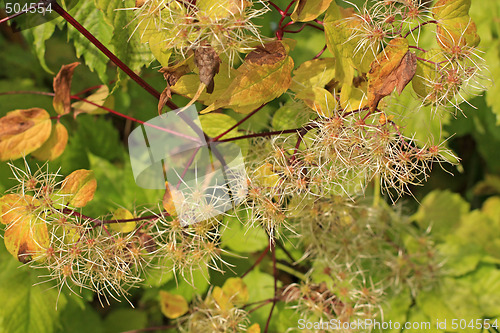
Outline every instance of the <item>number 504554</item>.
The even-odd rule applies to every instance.
[[[25,3],[24,5],[19,3],[6,3],[5,10],[7,14],[16,14],[21,12],[30,13],[35,13],[44,14],[47,12],[52,12],[51,4],[50,3],[46,6],[41,5],[37,7],[38,3]]]

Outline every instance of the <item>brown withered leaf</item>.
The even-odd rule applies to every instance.
[[[281,41],[277,40],[268,43],[262,46],[258,45],[255,50],[251,52],[245,57],[245,61],[247,64],[262,65],[271,65],[279,62],[283,60],[287,55],[287,51]]]
[[[194,53],[196,66],[197,66],[199,70],[199,74],[200,82],[206,85],[206,89],[207,93],[212,93],[214,89],[214,76],[219,72],[219,68],[221,61],[215,50],[211,46],[207,45],[203,45],[195,49]]]
[[[417,62],[416,55],[408,50],[408,41],[404,38],[395,38],[389,44],[377,57],[371,64],[371,68],[368,74],[368,88],[367,92],[368,98],[368,105],[372,111],[376,109],[380,100],[391,93],[395,87],[399,95],[405,87],[411,80],[415,74]]]
[[[61,69],[54,79],[53,82],[53,86],[55,95],[53,100],[53,104],[55,111],[59,114],[66,114],[70,112],[71,106],[71,92],[70,94],[71,87],[71,83],[74,70],[80,63],[76,62],[71,64],[61,66]]]
[[[190,72],[190,67],[186,64],[179,64],[169,67],[164,67],[159,70],[160,73],[162,73],[167,83],[167,87],[163,91],[160,96],[158,107],[158,112],[160,115],[163,108],[171,97],[172,96],[171,91],[171,87],[175,85],[180,78],[184,75]]]

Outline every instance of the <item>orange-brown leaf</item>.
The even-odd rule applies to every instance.
[[[59,114],[66,114],[70,112],[71,106],[71,84],[73,73],[75,68],[80,63],[76,62],[71,64],[61,66],[61,69],[54,79],[53,82],[53,87],[55,95],[53,100],[53,104],[55,111]]]
[[[162,203],[163,207],[167,212],[169,215],[173,216],[177,216],[176,208],[176,202],[179,203],[180,197],[182,194],[174,189],[175,190],[171,190],[169,184],[168,186],[168,182],[166,182],[166,189],[163,198]]]
[[[77,208],[84,207],[88,202],[92,200],[97,186],[97,183],[93,171],[89,170],[81,169],[73,172],[64,179],[63,184],[60,191],[60,194],[68,194],[68,200],[65,201],[70,205]]]
[[[368,105],[371,110],[375,110],[380,100],[391,93],[396,88],[399,94],[414,76],[416,68],[416,55],[408,51],[408,41],[404,38],[395,38],[389,44],[377,57],[371,64],[371,68],[368,74]]]
[[[45,110],[38,108],[19,110],[8,112],[6,116],[0,118],[0,160],[16,159],[37,150],[49,138],[51,131],[50,115]]]

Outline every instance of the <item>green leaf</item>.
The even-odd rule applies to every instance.
[[[82,114],[77,119],[77,123],[78,127],[76,132],[74,133],[74,137],[78,137],[85,145],[87,150],[93,154],[112,161],[122,159],[124,155],[124,149],[121,143],[118,131],[111,121],[103,117],[93,117],[90,115]]]
[[[262,228],[252,228],[247,230],[239,220],[240,219],[226,217],[227,228],[223,231],[222,236],[221,245],[225,246],[234,251],[242,253],[250,253],[262,250],[268,246],[268,236]]]
[[[137,22],[134,18],[134,14],[132,10],[125,8],[130,8],[134,7],[133,1],[129,1],[125,2],[121,0],[95,0],[96,7],[103,12],[104,19],[113,29],[111,44],[114,52],[116,56],[133,70],[138,70],[154,59],[147,45],[141,42],[139,34],[134,32],[136,27]]]
[[[174,292],[175,294],[183,296],[189,303],[196,294],[203,295],[208,288],[209,284],[207,280],[209,277],[208,270],[205,266],[205,268],[193,269],[192,275],[186,275],[185,277],[177,276],[177,278],[170,281],[164,285],[163,285],[161,289]],[[189,282],[189,283],[185,281],[186,278]]]
[[[75,19],[88,30],[96,38],[103,44],[109,47],[113,36],[113,27],[106,23],[102,13],[95,5],[94,1],[78,1],[74,8],[70,12]],[[87,66],[91,71],[95,71],[103,83],[107,83],[108,79],[106,74],[107,64],[110,59],[100,51],[86,38],[77,30],[72,27],[68,29],[68,39],[72,40],[75,47],[76,55],[79,58],[83,57]]]
[[[352,84],[355,68],[360,73],[368,73],[370,64],[375,57],[375,53],[366,46],[358,48],[358,43],[360,43],[360,37],[353,38],[353,29],[357,29],[363,24],[362,20],[334,3],[332,3],[326,12],[324,22],[326,44],[329,50],[334,56],[336,60],[335,65],[335,79],[344,84]],[[345,20],[346,16],[350,20]]]
[[[221,134],[230,128],[237,124],[237,121],[231,117],[225,114],[215,113],[211,113],[204,115],[200,115],[199,118],[203,131],[210,137],[215,137]],[[242,155],[244,156],[248,153],[249,147],[249,141],[245,139],[234,141],[241,149]],[[237,137],[241,135],[238,131],[238,127],[236,127],[222,137],[222,139]]]
[[[500,271],[496,265],[488,265],[480,268],[475,272],[463,278],[463,282],[467,283],[466,286],[470,288],[474,294],[474,303],[478,304],[483,318],[496,318],[500,317],[500,304],[497,299],[500,299]]]
[[[445,237],[449,233],[459,224],[461,219],[469,210],[469,205],[459,194],[453,193],[447,190],[444,191],[436,190],[427,195],[423,200],[417,212],[411,217],[424,229],[431,227],[434,235],[441,238]]]
[[[65,307],[67,302],[66,298],[63,294],[59,295],[57,288],[52,288],[47,284],[32,286],[40,281],[35,274],[36,272],[25,267],[18,267],[20,263],[15,260],[7,253],[3,244],[0,244],[0,298],[2,301],[2,311],[0,311],[0,331],[11,333],[52,333],[59,322],[59,317],[61,312]]]
[[[312,118],[313,114],[307,106],[301,101],[287,101],[284,105],[277,110],[274,115],[272,121],[272,126],[274,130],[284,130],[296,128],[299,128],[306,124]]]
[[[45,58],[45,52],[46,54],[45,42],[54,34],[56,24],[56,20],[45,23],[31,29],[34,40],[34,50],[42,68],[47,72],[54,75],[54,72],[48,68]]]
[[[73,299],[77,296],[70,297],[66,306],[60,313],[60,325],[56,331],[59,333],[88,333],[90,327],[93,333],[104,333],[104,329],[102,321],[96,310],[95,310],[85,302],[79,299]]]
[[[104,321],[104,327],[106,333],[120,333],[126,331],[134,330],[138,330],[146,327],[148,323],[147,313],[139,309],[118,309],[113,311],[108,315],[106,317]]]

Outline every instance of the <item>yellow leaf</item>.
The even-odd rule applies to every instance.
[[[205,17],[209,17],[211,22],[216,22],[222,19],[237,16],[243,12],[245,8],[252,4],[252,2],[247,0],[204,0],[202,1],[198,1],[196,4],[200,12],[198,16],[202,18]]]
[[[436,31],[436,38],[441,48],[451,53],[456,52],[456,48],[467,46],[468,47],[474,47],[478,45],[480,41],[480,37],[477,33],[476,25],[469,16],[469,11],[471,4],[471,0],[438,0],[433,7],[432,12],[434,17],[438,23]]]
[[[0,198],[0,222],[7,225],[11,223],[15,222],[23,217],[28,211],[28,207],[34,207],[38,206],[39,202],[31,196],[27,195],[11,194],[7,194]]]
[[[291,16],[291,19],[296,22],[304,22],[311,21],[315,19],[320,15],[329,7],[332,0],[299,0],[296,5],[294,10]]]
[[[212,296],[215,301],[221,310],[225,312],[229,310],[234,307],[233,303],[231,301],[230,297],[224,293],[224,292],[221,287],[215,286],[212,292]]]
[[[266,163],[259,167],[255,170],[255,180],[261,185],[266,187],[273,188],[277,186],[280,180],[280,176],[273,172],[272,168],[273,168],[271,164],[270,163]]]
[[[229,297],[232,303],[237,306],[241,306],[248,302],[249,294],[247,286],[242,279],[237,277],[238,278],[228,278],[223,285],[222,290],[227,297]]]
[[[214,76],[214,91],[210,94],[203,91],[197,100],[205,105],[209,105],[215,102],[227,89],[231,83],[237,76],[237,72],[226,63],[222,63],[219,69],[219,73]],[[178,94],[191,98],[196,94],[200,81],[198,74],[189,74],[181,77],[176,84],[172,86],[172,91]]]
[[[105,106],[109,108],[114,108],[114,97],[109,95],[109,89],[107,86],[103,85],[91,95],[85,98],[86,100],[94,103],[98,105]],[[75,116],[82,113],[86,113],[94,115],[99,114],[107,114],[107,111],[92,104],[82,101],[78,101],[72,104],[74,111]]]
[[[257,323],[255,323],[249,327],[246,332],[249,333],[259,333],[261,332],[260,325]]]
[[[70,195],[67,201],[69,205],[77,208],[84,207],[88,202],[92,200],[97,186],[97,183],[93,171],[89,170],[80,169],[73,172],[64,179],[62,187],[59,193],[62,194],[70,194]]]
[[[324,88],[328,83],[334,79],[335,75],[335,58],[322,58],[303,62],[293,73],[293,81],[289,89],[297,93],[304,89],[318,87]]]
[[[71,85],[74,69],[80,64],[77,62],[67,65],[63,65],[53,81],[53,87],[55,95],[53,99],[53,106],[56,112],[61,115],[69,113],[71,108]]]
[[[64,151],[66,147],[68,139],[68,133],[65,127],[61,123],[57,123],[52,129],[51,133],[47,141],[38,149],[32,153],[32,156],[40,160],[53,160],[60,156]]]
[[[241,113],[248,113],[260,106],[278,97],[286,91],[291,83],[291,72],[294,66],[293,59],[287,55],[290,49],[287,42],[279,41],[273,41],[258,47],[247,55],[243,64],[238,68],[236,77],[216,101],[200,113],[206,113],[222,107],[227,108],[231,108],[235,111]]]
[[[0,118],[0,160],[16,159],[26,155],[40,148],[49,137],[51,132],[51,123],[49,114],[45,110],[38,108],[19,110],[8,112],[6,116]]]
[[[351,84],[346,84],[342,85],[340,97],[340,104],[342,109],[346,112],[357,110],[361,109],[367,105],[367,95],[366,93],[367,89],[367,85],[364,81],[359,87],[356,87]]]
[[[189,309],[188,304],[184,297],[181,295],[177,295],[170,293],[166,291],[160,290],[160,304],[162,313],[169,319],[174,319],[179,317],[187,313]]]
[[[320,115],[324,117],[330,117],[334,115],[334,111],[338,109],[338,103],[334,97],[330,92],[325,89],[321,87],[314,87],[312,88],[308,88],[303,90],[296,95],[296,98],[303,100],[305,104],[315,111]]]
[[[130,222],[114,223],[110,223],[109,226],[111,229],[117,231],[117,232],[128,233],[136,229],[136,223],[137,222],[133,221]],[[114,211],[113,215],[113,219],[116,220],[133,219],[134,217],[132,213],[126,209],[124,208],[118,208]]]
[[[335,57],[335,79],[344,84],[351,84],[356,70],[360,73],[367,73],[369,69],[370,64],[375,57],[368,44],[364,45],[361,36],[353,36],[358,29],[362,29],[363,22],[361,18],[356,16],[352,8],[344,9],[333,2],[329,7],[325,14],[324,25],[326,42],[328,49]]]
[[[167,212],[170,216],[177,216],[176,205],[180,205],[181,204],[183,200],[183,196],[181,192],[171,188],[168,183],[169,182],[165,182],[166,189],[163,198],[162,203],[163,207]]]

